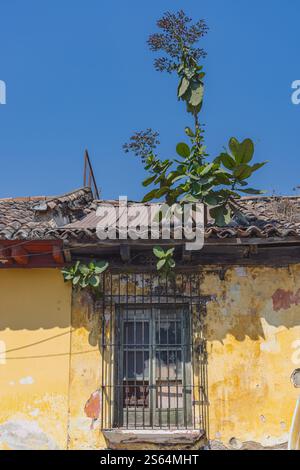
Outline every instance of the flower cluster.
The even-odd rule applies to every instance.
[[[196,48],[192,46],[207,33],[208,28],[204,20],[200,20],[194,24],[190,24],[192,20],[181,10],[176,13],[166,12],[162,18],[157,21],[157,26],[164,32],[151,34],[147,42],[152,52],[164,51],[168,57],[162,57],[155,59],[154,64],[157,71],[166,71],[170,73],[177,69],[184,50],[188,51],[188,55],[196,62],[201,58],[206,57],[206,52],[201,48]]]
[[[135,155],[141,157],[143,164],[149,155],[155,155],[154,151],[160,143],[158,139],[159,133],[154,131],[150,127],[144,131],[135,132],[130,138],[129,142],[124,144],[123,147],[125,153],[131,152]]]

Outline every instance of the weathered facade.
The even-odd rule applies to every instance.
[[[221,229],[207,224],[205,247],[200,252],[189,255],[178,241],[171,241],[176,247],[177,266],[175,279],[159,278],[151,262],[152,243],[142,243],[99,242],[95,234],[95,208],[99,202],[93,201],[87,189],[59,198],[19,201],[0,201],[1,266],[0,271],[0,449],[38,448],[48,449],[153,448],[199,448],[209,442],[213,448],[285,448],[293,411],[298,394],[290,382],[290,374],[300,365],[300,267],[298,223],[294,215],[298,213],[298,198],[275,201],[270,198],[245,201],[243,216],[231,226]],[[110,259],[110,268],[102,277],[102,298],[95,300],[85,291],[75,293],[63,280],[60,270],[63,264],[93,257]],[[168,332],[169,341],[146,339],[148,329],[153,323],[155,332]],[[119,333],[125,327],[133,339],[122,344]],[[134,381],[129,374],[133,363]],[[27,217],[25,223],[18,211]],[[124,319],[124,326],[120,326],[120,318]],[[138,366],[141,356],[143,367]]]

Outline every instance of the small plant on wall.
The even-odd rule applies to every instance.
[[[108,262],[104,261],[91,261],[90,263],[86,264],[77,261],[73,266],[66,268],[62,269],[62,272],[65,282],[71,282],[74,289],[79,290],[86,289],[90,291],[96,299],[102,295],[101,289],[101,276],[108,267]]]
[[[159,246],[157,246],[153,248],[153,252],[157,260],[157,262],[156,266],[157,270],[161,275],[165,275],[166,277],[171,275],[172,277],[174,274],[174,269],[176,264],[174,259],[173,257],[175,248],[171,248],[166,250]]]

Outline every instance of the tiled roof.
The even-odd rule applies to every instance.
[[[0,239],[16,240],[21,239],[60,239],[81,242],[97,240],[96,227],[99,220],[95,212],[99,206],[118,205],[118,201],[95,201],[89,188],[81,188],[81,189],[61,196],[5,199],[0,200]],[[235,202],[235,214],[230,224],[225,227],[218,227],[213,224],[212,220],[208,220],[205,232],[205,237],[222,239],[237,238],[263,238],[278,237],[282,238],[295,237],[300,238],[300,197],[252,197],[243,198]],[[130,206],[139,207],[140,203],[129,203]]]
[[[85,215],[85,210],[93,200],[92,194],[89,188],[84,188],[59,196],[47,197],[43,196],[37,197],[0,199],[0,239],[14,240],[19,239],[41,239],[52,238],[47,235],[49,231],[79,219]]]

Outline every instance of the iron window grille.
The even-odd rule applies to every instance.
[[[101,361],[101,409],[100,416],[102,429],[122,428],[130,429],[202,429],[208,436],[207,358],[203,326],[206,305],[200,295],[200,276],[196,274],[187,274],[177,275],[175,279],[163,280],[156,275],[148,273],[124,274],[106,273],[103,277],[103,299],[98,305],[102,320],[100,345]]]

